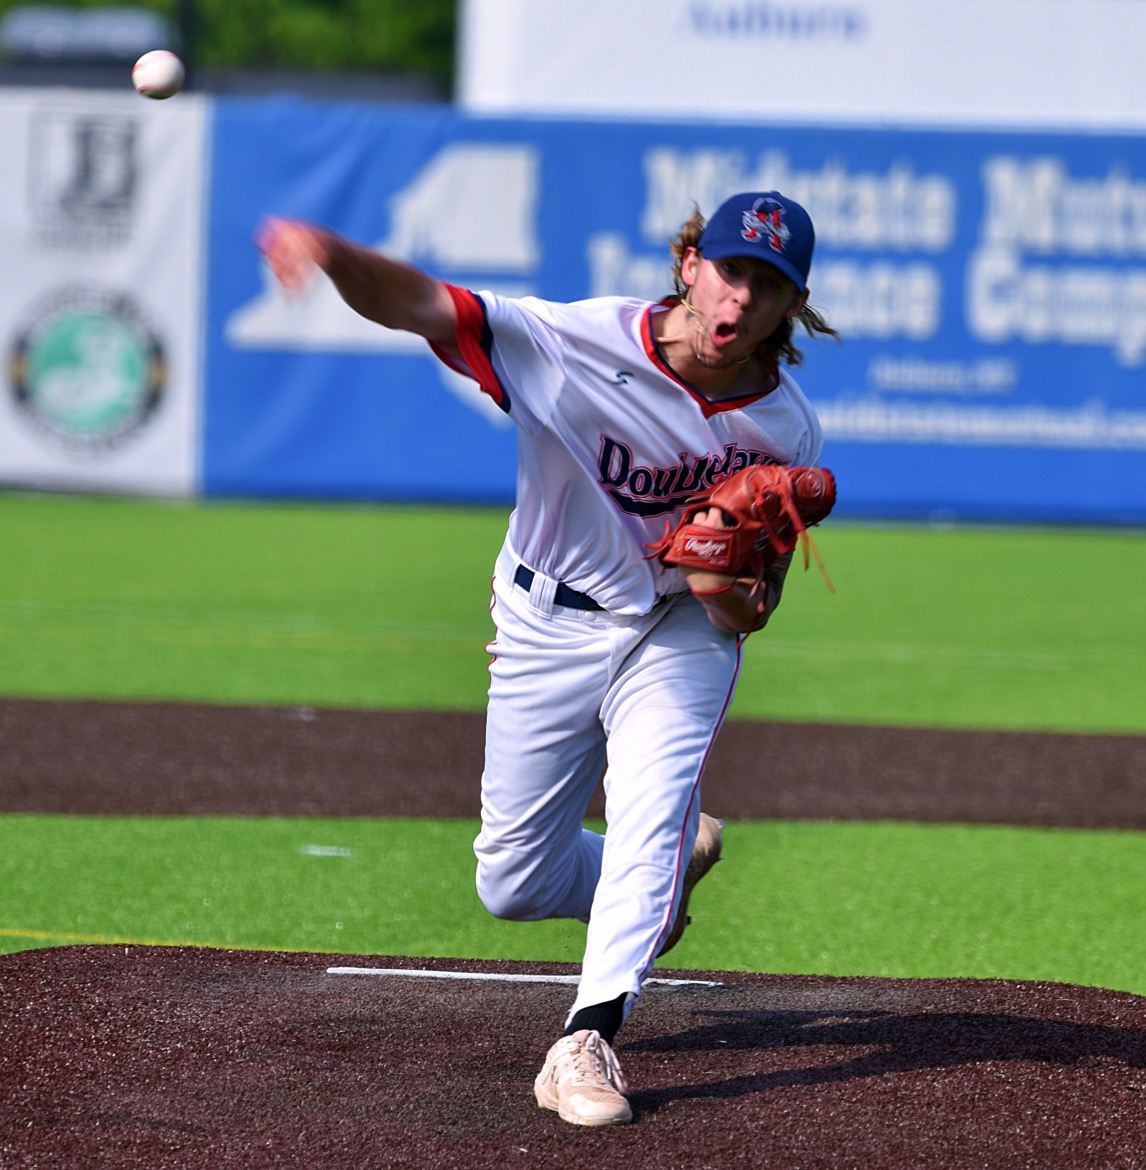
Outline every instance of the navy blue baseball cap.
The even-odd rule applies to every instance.
[[[801,292],[805,290],[814,247],[814,229],[809,215],[801,205],[775,191],[738,194],[726,199],[708,221],[696,247],[706,259],[715,260],[732,257],[753,257],[771,264],[790,278]]]

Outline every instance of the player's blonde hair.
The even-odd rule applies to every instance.
[[[767,369],[777,373],[780,362],[794,367],[803,361],[802,351],[793,343],[794,324],[798,320],[810,336],[821,334],[839,339],[839,333],[829,325],[819,311],[806,303],[794,318],[785,318],[769,338],[760,345],[756,352],[757,360]],[[698,207],[694,206],[693,214],[682,226],[677,236],[669,242],[673,261],[672,273],[675,296],[682,301],[687,293],[681,270],[684,253],[690,247],[698,247],[706,222]]]

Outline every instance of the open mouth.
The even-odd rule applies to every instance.
[[[716,324],[712,331],[714,341],[718,344],[726,344],[734,339],[737,335],[737,329],[735,325],[731,323],[724,322]]]

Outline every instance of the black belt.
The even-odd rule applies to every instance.
[[[562,582],[558,582],[554,596],[555,604],[570,608],[589,611],[602,610],[602,606],[588,595],[574,590]],[[523,564],[519,564],[514,575],[514,583],[527,591],[531,589],[536,573]]]

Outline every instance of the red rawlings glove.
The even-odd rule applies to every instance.
[[[807,526],[818,523],[829,514],[836,500],[835,476],[825,468],[753,464],[687,501],[684,515],[674,530],[667,525],[664,537],[651,548],[650,557],[658,557],[666,565],[691,567],[734,577],[750,577],[759,582],[777,556],[792,551],[802,538],[805,543],[805,567],[807,563]],[[724,513],[724,529],[693,522],[699,512],[716,507]]]

